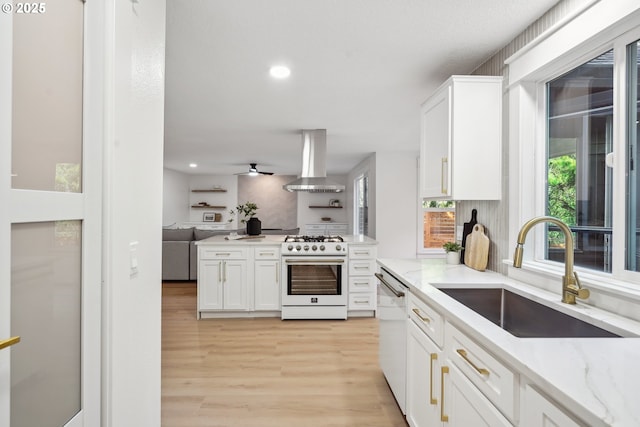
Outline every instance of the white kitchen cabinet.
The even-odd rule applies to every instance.
[[[280,255],[280,247],[258,247],[254,249],[254,309],[257,311],[281,311]]]
[[[406,417],[410,427],[428,427],[438,425],[440,421],[440,407],[439,403],[441,390],[440,375],[440,365],[442,361],[442,352],[436,345],[413,321],[408,321],[407,350],[407,380]]]
[[[409,321],[407,336],[407,421],[411,427],[432,426],[488,426],[493,427],[512,426],[505,413],[514,419],[515,401],[517,383],[515,374],[460,331],[447,322],[446,318],[427,303],[410,292],[408,301]]]
[[[483,76],[452,76],[421,106],[420,177],[420,193],[423,198],[446,200],[499,200],[501,196],[501,169],[502,155],[501,151],[502,119],[502,78]]]
[[[546,427],[551,426],[574,427],[582,426],[552,402],[528,384],[527,384],[524,391],[522,407],[521,422],[521,427]]]
[[[377,309],[376,281],[374,275],[377,269],[376,260],[377,249],[375,245],[361,245],[349,243],[348,280],[348,311],[373,311]]]
[[[310,236],[331,235],[345,235],[348,230],[348,224],[344,223],[330,223],[310,223],[306,224],[304,229],[305,234]]]
[[[448,358],[482,393],[492,403],[507,417],[512,420],[516,418],[515,414],[518,385],[518,377],[512,370],[466,335],[447,322],[445,326],[445,334],[446,350]]]
[[[249,310],[248,301],[247,256],[247,248],[221,247],[200,247],[198,253],[198,261],[199,265],[198,272],[198,315],[199,319],[202,311],[223,310]]]
[[[441,377],[444,383],[440,417],[443,426],[454,427],[514,427],[471,382],[457,368],[447,361],[447,365],[441,368]]]

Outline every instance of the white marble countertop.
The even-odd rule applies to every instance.
[[[378,264],[390,271],[417,295],[428,302],[450,320],[455,326],[487,348],[496,356],[528,378],[548,395],[591,426],[640,426],[640,401],[637,396],[640,385],[640,337],[640,323],[578,302],[575,306],[560,303],[560,282],[556,294],[508,278],[494,272],[480,272],[462,265],[446,265],[442,259],[379,259]],[[518,293],[628,338],[517,338],[437,289],[438,284],[457,285],[500,285]]]
[[[276,245],[284,243],[285,235],[265,235],[257,238],[239,239],[226,239],[227,235],[218,235],[197,241],[195,245],[227,245],[231,244],[242,245]],[[371,238],[363,235],[342,235],[345,243],[356,244],[362,244],[375,245],[379,242]],[[247,236],[239,236],[243,238]]]

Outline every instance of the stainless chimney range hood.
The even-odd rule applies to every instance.
[[[318,192],[330,192],[335,193],[345,191],[345,186],[332,182],[326,178],[326,129],[302,130],[303,147],[302,156],[302,170],[301,177],[283,186],[283,189],[291,192],[295,191]]]

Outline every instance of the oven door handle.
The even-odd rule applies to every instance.
[[[322,259],[318,260],[316,259],[312,260],[306,259],[287,259],[284,261],[288,264],[307,264],[311,265],[320,264],[340,264],[344,263],[344,259]]]
[[[393,293],[396,297],[400,298],[405,296],[405,293],[401,291],[396,290],[394,287],[385,280],[384,279],[382,274],[378,273],[374,273],[375,277]]]

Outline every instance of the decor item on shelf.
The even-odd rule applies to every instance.
[[[443,247],[446,253],[446,260],[447,264],[460,264],[460,252],[463,248],[461,245],[455,242],[444,242]]]
[[[331,221],[331,217],[322,217],[321,220],[325,222],[329,222]]]
[[[336,207],[340,207],[340,200],[337,199],[333,199],[329,201],[329,206]]]
[[[232,222],[234,217],[236,213],[242,214],[243,218],[240,219],[240,223],[247,223],[247,235],[259,235],[261,232],[261,222],[259,219],[254,217],[258,208],[256,204],[252,202],[244,202],[246,203],[236,206],[235,210],[230,211],[231,219],[230,217],[229,222]]]
[[[216,214],[212,212],[207,212],[203,213],[203,222],[214,222],[215,220],[215,216]]]

